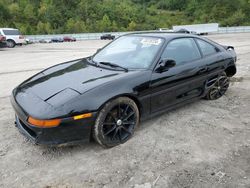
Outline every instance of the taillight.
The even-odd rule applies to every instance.
[[[19,39],[24,39],[25,38],[22,34],[21,36],[20,34]]]

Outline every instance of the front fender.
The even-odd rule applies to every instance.
[[[149,110],[150,102],[149,98],[150,94],[149,85],[152,71],[142,71],[132,76],[119,79],[113,81],[92,89],[85,93],[76,97],[75,99],[68,102],[61,106],[65,112],[72,115],[76,115],[82,113],[99,111],[105,103],[117,97],[122,96],[128,96],[136,100],[136,102],[140,104],[143,109]]]

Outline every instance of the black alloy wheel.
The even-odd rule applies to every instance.
[[[227,73],[223,73],[223,74],[219,76],[215,83],[211,86],[208,93],[207,94],[206,98],[209,100],[214,100],[218,99],[224,95],[229,87],[230,81],[226,74]]]
[[[121,97],[107,103],[98,115],[94,129],[94,137],[97,142],[103,146],[108,147],[112,147],[124,143],[132,137],[133,133],[139,122],[139,112],[137,106],[134,101],[129,98],[125,97]]]

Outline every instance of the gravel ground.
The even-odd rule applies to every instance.
[[[132,187],[139,188],[162,187],[250,187],[250,116],[249,112],[250,106],[250,34],[228,34],[226,35],[213,35],[208,37],[222,44],[235,46],[238,56],[238,73],[232,80],[230,88],[225,96],[216,101],[210,101],[202,100],[182,107],[142,123],[131,140],[120,146],[109,149],[104,149],[95,143],[67,147],[51,148],[34,145],[25,139],[14,126],[14,114],[9,101],[9,96],[12,89],[26,78],[49,66],[65,61],[90,55],[108,42],[106,41],[84,41],[73,43],[51,44],[37,44],[9,49],[0,49],[0,187],[32,187],[36,188],[41,187],[51,188],[58,187],[68,188],[75,187]]]

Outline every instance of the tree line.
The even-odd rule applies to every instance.
[[[186,24],[209,23],[216,22],[223,26],[227,26],[250,25],[250,0],[160,0],[0,0],[0,27],[10,27],[19,28],[22,33],[27,34],[45,34],[68,33],[99,32],[124,31],[147,30],[152,30],[160,28],[170,28],[174,25]]]

